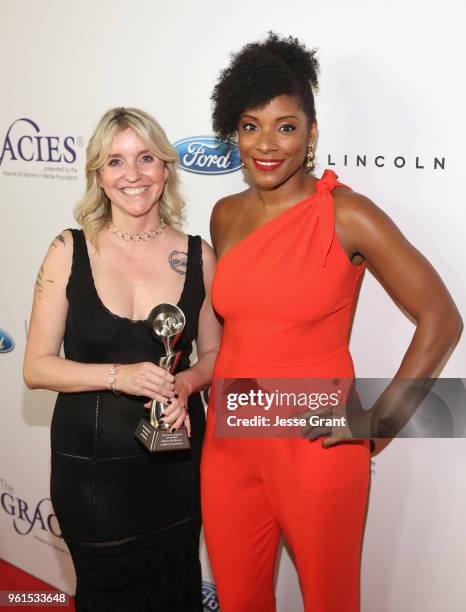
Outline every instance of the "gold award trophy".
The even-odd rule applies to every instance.
[[[158,342],[162,339],[166,354],[159,359],[158,365],[162,368],[171,373],[176,369],[181,356],[181,351],[174,352],[174,347],[185,326],[185,315],[178,306],[164,302],[153,308],[147,320],[147,324],[150,332]],[[135,436],[150,452],[190,449],[190,444],[186,428],[182,427],[173,433],[169,431],[170,425],[160,420],[163,415],[165,405],[153,399],[151,407],[149,419],[142,418],[135,432]]]

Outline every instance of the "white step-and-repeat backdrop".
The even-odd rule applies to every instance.
[[[109,0],[71,2],[60,0],[0,0],[2,76],[0,124],[1,298],[0,321],[0,370],[2,395],[0,417],[0,557],[64,590],[73,593],[74,577],[71,561],[49,501],[49,428],[56,394],[25,389],[21,371],[35,276],[50,242],[64,228],[73,226],[72,209],[84,189],[85,147],[99,117],[111,106],[136,106],[151,112],[164,127],[173,143],[185,138],[211,135],[209,98],[220,69],[226,66],[230,52],[272,30],[296,36],[320,50],[321,76],[317,107],[320,130],[317,175],[330,166],[342,180],[378,203],[432,262],[452,292],[464,316],[466,310],[464,172],[465,106],[466,4],[456,0],[322,1],[305,0],[238,2],[180,0],[176,2]],[[465,444],[463,440],[397,440],[373,459],[373,476],[362,563],[363,610],[382,612],[459,612],[465,608],[466,531],[461,521],[466,514]],[[353,331],[352,348],[359,377],[389,377],[394,373],[415,329],[372,276],[366,273]],[[245,186],[241,171],[225,174],[197,174],[180,171],[188,204],[187,230],[207,238],[210,209],[218,198]],[[287,551],[282,549],[277,577],[278,610],[302,611],[298,581]],[[466,377],[466,343],[463,339],[442,374],[446,377]],[[212,582],[204,548],[205,610],[218,609],[208,584]]]

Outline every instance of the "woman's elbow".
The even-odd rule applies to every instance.
[[[461,316],[456,307],[453,307],[439,317],[437,324],[440,337],[442,338],[447,349],[451,349],[455,347],[459,341],[463,331],[463,321]]]
[[[23,379],[25,384],[28,389],[32,390],[38,388],[37,382],[34,377],[33,372],[31,365],[28,361],[25,361],[23,367]]]
[[[457,344],[461,337],[463,330],[464,326],[462,317],[461,316],[458,311],[458,313],[456,319],[455,341],[455,345]]]
[[[425,346],[427,350],[433,350],[438,354],[449,354],[456,346],[461,336],[463,329],[463,321],[459,312],[454,304],[450,303],[445,306],[436,308],[433,306],[425,311],[419,318],[417,324],[418,331],[423,334],[425,341]]]

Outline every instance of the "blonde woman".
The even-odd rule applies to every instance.
[[[188,236],[177,229],[184,205],[177,190],[176,155],[160,125],[145,112],[131,108],[115,108],[103,115],[87,147],[87,190],[74,215],[82,229],[64,230],[51,244],[37,277],[24,366],[24,379],[29,388],[45,388],[58,392],[51,428],[52,458],[51,495],[54,508],[75,565],[77,580],[77,610],[201,610],[201,579],[198,549],[200,522],[199,493],[199,459],[204,427],[204,411],[198,391],[208,385],[219,343],[220,329],[210,304],[210,288],[216,260],[210,247],[197,236]],[[191,450],[151,454],[136,440],[133,433],[153,398],[168,404],[164,419],[174,430],[185,424],[191,436]],[[166,302],[178,304],[186,316],[186,326],[176,348],[183,353],[175,376],[155,365],[164,351],[149,334],[145,321],[153,306]],[[198,361],[190,368],[192,341],[196,340]],[[63,340],[65,358],[59,355]]]

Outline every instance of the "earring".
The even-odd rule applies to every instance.
[[[308,146],[307,152],[304,164],[304,168],[306,173],[310,173],[314,170],[315,166],[314,160],[315,156],[313,145],[311,142]]]

